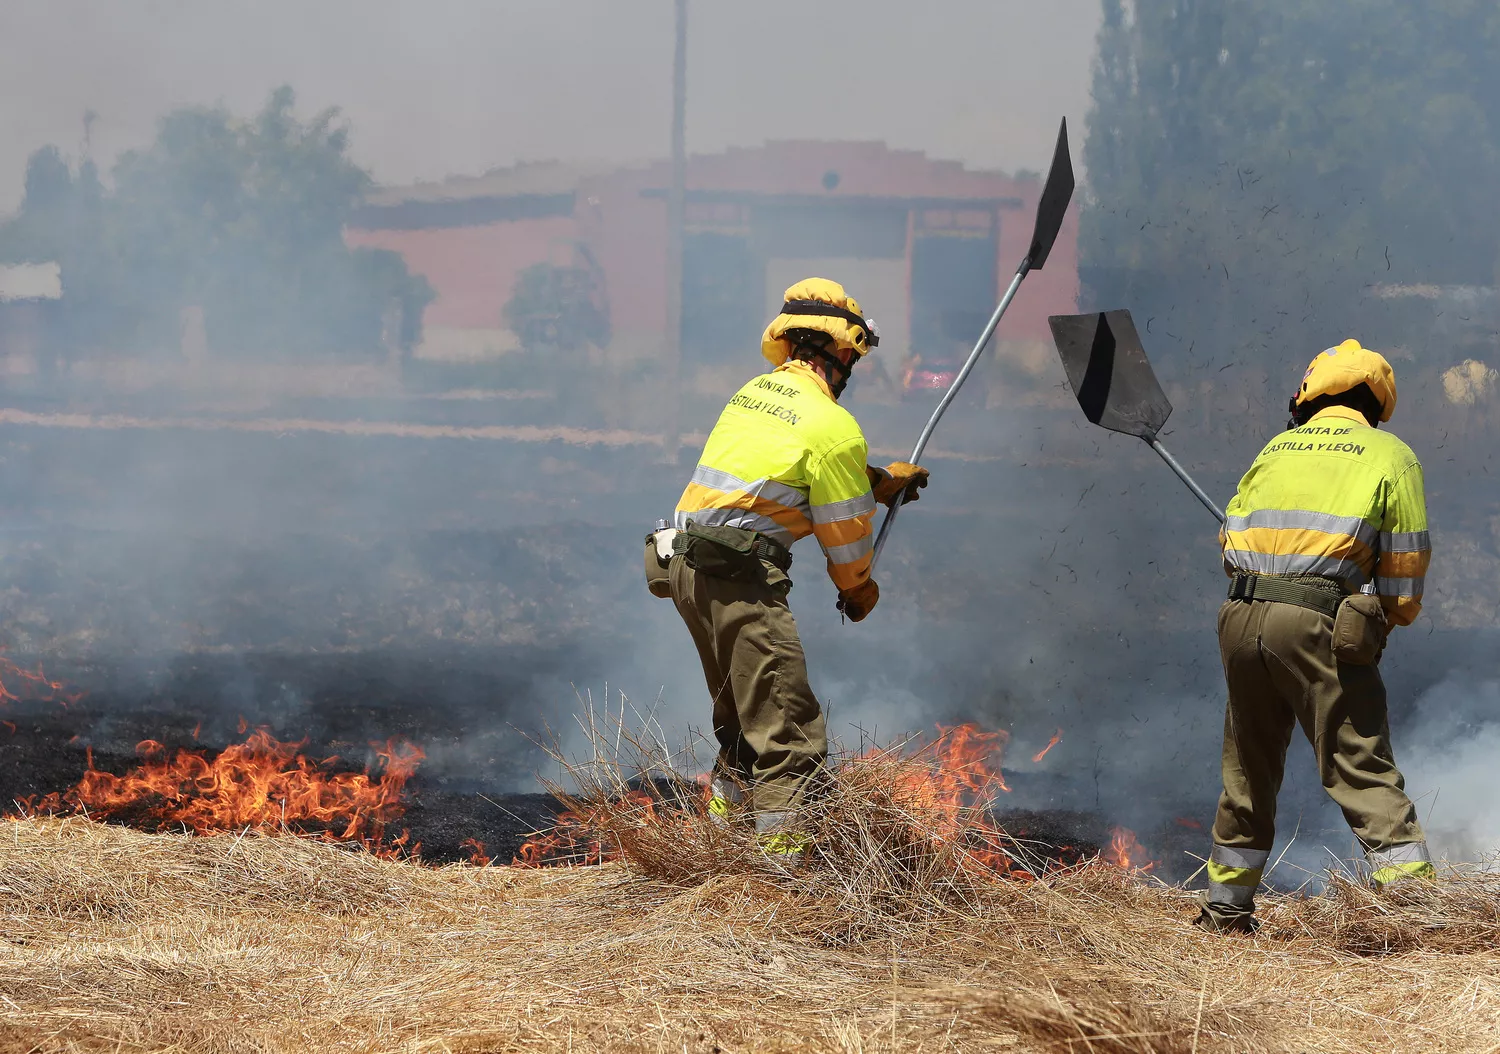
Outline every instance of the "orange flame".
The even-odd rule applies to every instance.
[[[1046,745],[1046,746],[1032,757],[1033,763],[1038,763],[1042,761],[1046,755],[1061,739],[1063,730],[1059,727]]]
[[[996,792],[1010,793],[1000,765],[1010,735],[1004,730],[985,732],[972,722],[956,726],[937,725],[939,739],[916,750],[913,759],[929,758],[930,764],[911,768],[902,774],[892,792],[893,799],[919,819],[937,841],[959,844],[966,850],[966,861],[1000,874],[1021,878],[1032,877],[1002,848],[1011,841],[1006,833],[984,818]]]
[[[315,835],[325,841],[359,841],[383,855],[416,854],[419,845],[406,851],[407,833],[387,841],[386,828],[404,813],[403,789],[425,755],[419,747],[398,738],[376,746],[376,774],[324,771],[331,759],[312,760],[299,752],[307,741],[281,742],[259,727],[244,743],[229,745],[211,759],[205,751],[181,749],[169,759],[166,746],[146,739],[135,748],[144,761],[121,777],[94,769],[92,749],[87,752],[87,770],[73,789],[24,802],[28,813],[82,813],[105,819],[129,819],[133,826],[162,828],[182,826],[199,833],[250,829],[295,831]]]
[[[933,840],[962,847],[964,865],[1023,881],[1034,877],[1013,855],[1026,831],[1008,832],[989,820],[995,794],[1010,792],[1000,765],[1009,736],[1004,730],[983,731],[974,723],[938,727],[938,738],[905,753],[915,764],[904,766],[889,791],[893,804],[910,814],[917,825]],[[604,841],[587,811],[569,810],[559,815],[553,828],[532,834],[520,847],[512,866],[591,865],[618,859],[618,849]],[[1109,846],[1099,856],[1105,863],[1134,871],[1150,872],[1157,865],[1130,830],[1115,827]],[[640,823],[667,822],[675,813],[658,811],[660,803],[647,791],[631,791],[623,799]],[[1047,850],[1046,866],[1070,867],[1083,862],[1082,850],[1070,845],[1056,845]],[[852,759],[851,766],[890,757],[887,751],[873,750]],[[1038,760],[1061,739],[1061,728],[1034,760]],[[707,776],[696,779],[706,803],[709,791]]]
[[[1009,792],[1000,764],[1009,736],[1004,730],[982,732],[973,722],[956,726],[937,725],[939,738],[920,748],[913,757],[929,756],[931,764],[904,772],[895,793],[904,804],[936,809],[955,821],[962,810],[990,797],[996,791]],[[867,760],[875,754],[869,753],[856,760]]]
[[[937,840],[962,843],[971,861],[991,870],[1016,877],[1031,877],[1001,848],[1010,841],[1006,834],[980,818],[996,792],[1009,792],[1000,764],[1009,736],[1004,730],[984,732],[974,723],[954,726],[938,726],[939,738],[913,751],[913,759],[924,759],[928,764],[911,766],[892,789],[892,799],[902,808],[911,812]],[[601,841],[588,816],[572,810],[560,814],[553,828],[534,833],[519,849],[512,866],[593,865],[617,859],[618,849]],[[623,800],[636,811],[641,824],[661,821],[656,800],[646,791],[630,791]],[[705,774],[697,778],[705,806],[710,793],[710,779]],[[854,759],[854,763],[876,759],[884,752],[872,751]]]
[[[535,832],[521,845],[511,865],[517,867],[574,866],[589,866],[614,861],[619,855],[617,848],[606,844],[593,829],[590,818],[574,810],[567,810],[558,815],[554,826],[550,830]],[[656,800],[645,790],[633,790],[626,793],[622,800],[630,813],[635,813],[640,823],[656,823],[659,819]]]
[[[24,668],[0,656],[0,705],[25,700],[48,702],[56,702],[65,707],[82,699],[85,693],[70,690],[65,683],[51,680],[45,673],[40,663],[32,670]]]
[[[467,862],[474,866],[481,867],[489,866],[493,859],[487,854],[484,842],[471,837],[460,843],[462,848],[468,849],[470,854]]]
[[[1152,860],[1148,851],[1139,842],[1134,832],[1124,827],[1116,827],[1112,829],[1110,845],[1100,854],[1105,862],[1125,870],[1151,872],[1159,861]]]

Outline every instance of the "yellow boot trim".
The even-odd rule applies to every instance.
[[[707,810],[710,816],[726,821],[737,808],[737,804],[729,799],[715,793],[708,799]]]
[[[1383,887],[1411,878],[1433,881],[1437,878],[1433,863],[1426,861],[1409,862],[1391,864],[1380,868],[1371,875],[1371,882],[1378,887]]]
[[[760,849],[768,855],[787,856],[799,856],[812,846],[812,839],[803,833],[779,831],[774,833],[759,835],[758,842]]]

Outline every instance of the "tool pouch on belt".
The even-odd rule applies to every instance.
[[[1387,626],[1385,615],[1378,594],[1356,593],[1346,597],[1341,601],[1335,614],[1332,635],[1332,650],[1337,661],[1353,665],[1372,665],[1378,662],[1385,643]]]
[[[688,521],[686,527],[679,532],[674,540],[674,553],[681,553],[690,567],[703,574],[732,581],[766,582],[767,574],[762,561],[767,560],[784,572],[790,567],[790,552],[756,532],[736,527],[705,526]]]
[[[755,549],[757,534],[752,531],[731,527],[702,526],[688,520],[686,528],[680,531],[674,542],[674,551],[682,553],[688,566],[703,574],[732,581],[758,581],[762,576],[760,561]]]
[[[644,559],[646,581],[649,593],[658,598],[670,598],[671,594],[668,572],[668,563],[671,553],[672,536],[676,534],[674,530],[667,528],[646,535]],[[663,555],[663,540],[665,544],[665,555]],[[660,536],[666,536],[664,540]]]

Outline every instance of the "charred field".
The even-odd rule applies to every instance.
[[[639,585],[637,534],[673,496],[681,469],[629,450],[320,435],[198,434],[188,446],[172,430],[1,429],[0,478],[19,499],[0,541],[0,615],[8,660],[65,682],[75,701],[20,697],[0,711],[0,803],[61,794],[90,770],[122,777],[142,763],[141,743],[213,757],[262,727],[332,773],[357,774],[378,763],[376,745],[400,738],[426,755],[401,789],[401,817],[390,825],[430,863],[471,859],[475,843],[502,862],[557,811],[534,779],[550,762],[538,743],[569,734],[583,699],[615,682],[648,704],[667,684],[663,721],[672,728],[703,724],[701,676],[669,608],[646,598]],[[1134,827],[1169,873],[1190,873],[1201,831],[1170,818],[1188,810],[1115,810],[1078,735],[1077,691],[1030,703],[1011,674],[1017,667],[1037,686],[1068,671],[1023,638],[1004,656],[980,653],[985,584],[954,575],[941,547],[892,554],[893,590],[910,592],[924,647],[885,713],[870,721],[862,713],[881,687],[863,673],[869,646],[838,623],[809,562],[796,595],[831,713],[849,712],[846,735],[890,736],[972,721],[1015,738],[1002,766],[1015,792],[1002,807],[1023,836],[1083,856],[1109,845],[1114,823]],[[930,526],[972,558],[971,504],[962,501],[927,518]],[[959,460],[955,493],[978,493],[993,464]],[[1045,765],[1024,762],[1061,726],[1069,730]],[[896,604],[887,646],[912,629]],[[1038,479],[1029,498],[1040,502],[1052,487]]]
[[[160,753],[195,752],[212,759],[260,727],[330,774],[361,773],[378,763],[378,752],[384,742],[408,743],[439,761],[437,766],[419,764],[399,792],[399,810],[387,837],[407,833],[406,845],[421,845],[421,857],[435,863],[472,858],[476,842],[497,859],[510,860],[529,832],[549,826],[558,809],[551,794],[515,791],[544,759],[527,734],[545,735],[543,727],[518,713],[508,736],[494,736],[498,716],[503,727],[506,698],[525,698],[529,685],[500,665],[482,670],[445,658],[340,653],[331,655],[203,655],[177,659],[165,673],[95,665],[76,668],[67,690],[76,696],[63,704],[53,699],[18,700],[4,710],[0,733],[0,800],[13,803],[68,790],[90,769],[121,776],[142,765],[144,743],[160,744]],[[112,821],[149,830],[172,829],[153,816],[148,800],[137,810],[120,812]],[[459,697],[485,701],[476,713],[450,701]],[[268,693],[244,695],[247,684],[275,686]],[[532,670],[544,659],[529,649],[527,658]]]
[[[801,561],[793,599],[823,700],[840,726],[879,741],[942,724],[1008,733],[998,768],[1010,789],[971,822],[1003,828],[1051,863],[1029,879],[976,872],[962,856],[988,847],[965,836],[933,844],[931,818],[898,811],[858,780],[825,832],[833,853],[802,874],[778,873],[685,813],[651,825],[632,809],[630,768],[612,797],[560,803],[534,777],[561,775],[537,743],[570,730],[588,702],[624,689],[664,729],[703,725],[702,680],[671,609],[646,598],[639,583],[639,532],[679,488],[681,470],[640,454],[321,438],[206,437],[189,451],[159,434],[132,437],[9,431],[0,480],[27,500],[0,539],[5,658],[61,684],[55,692],[13,680],[0,718],[0,920],[0,1051],[744,1050],[1327,1051],[1491,1049],[1500,1039],[1494,1008],[1496,890],[1484,874],[1458,873],[1434,895],[1391,903],[1336,879],[1319,895],[1271,895],[1259,937],[1224,941],[1190,929],[1194,894],[1181,886],[1206,849],[1221,717],[1209,584],[1105,551],[1087,530],[1095,463],[1018,474],[1008,462],[955,462],[912,519],[913,543],[891,553],[887,608],[857,634],[838,622],[815,560]],[[214,764],[264,729],[338,787],[374,788],[380,843],[330,822],[242,824],[194,835],[145,806],[106,818],[15,816],[10,802],[65,792],[93,769],[116,779],[184,753]],[[1493,631],[1445,629],[1410,641],[1391,677],[1394,721],[1409,720],[1414,698],[1454,669],[1493,669]],[[568,807],[618,847],[602,866],[522,868],[500,866]],[[998,473],[1007,476],[1022,575],[994,563],[981,522]],[[1212,537],[1186,512],[1144,489],[1136,516],[1162,515],[1211,568]],[[1288,816],[1322,792],[1294,763],[1283,805]],[[395,739],[424,753],[396,788],[387,779]],[[1349,839],[1325,808],[1301,828]],[[129,465],[157,460],[176,470],[132,478]],[[1135,832],[1120,867],[1117,827]]]
[[[9,665],[0,680],[21,695],[0,709],[0,797],[11,814],[79,813],[151,833],[185,833],[189,826],[164,807],[162,796],[142,792],[101,812],[97,802],[59,800],[88,775],[127,777],[172,758],[228,759],[259,733],[285,750],[277,765],[288,770],[292,754],[329,779],[383,772],[393,752],[415,751],[410,773],[395,786],[389,820],[381,823],[376,849],[399,838],[397,849],[430,865],[479,861],[511,862],[533,834],[550,830],[566,807],[536,779],[557,767],[547,753],[555,734],[534,712],[505,705],[504,700],[534,698],[533,674],[548,665],[548,657],[529,647],[514,656],[453,651],[444,655],[344,652],[329,655],[231,654],[180,656],[161,669],[94,663],[63,667]],[[1004,774],[1006,793],[995,795],[988,817],[1036,853],[1059,864],[1080,862],[1108,849],[1115,829],[1106,813],[1065,806],[1077,795],[1067,779],[1025,772]],[[1179,820],[1148,835],[1152,853],[1180,856],[1171,866],[1154,861],[1163,874],[1183,872],[1202,825]],[[290,831],[350,841],[344,818],[286,824]],[[268,812],[239,813],[239,826],[276,829],[274,798]],[[1000,751],[954,764],[1003,772]],[[197,826],[199,833],[235,829],[233,818]],[[1145,848],[1136,847],[1136,863],[1149,863]],[[37,687],[38,669],[55,687]],[[194,772],[185,771],[174,782],[186,786]],[[1027,805],[1011,806],[1011,794]]]

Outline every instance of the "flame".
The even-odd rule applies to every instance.
[[[1009,793],[1001,768],[1001,758],[1009,737],[1005,730],[983,731],[973,722],[955,726],[938,726],[938,738],[913,750],[911,758],[926,763],[909,766],[891,789],[892,801],[908,812],[938,841],[962,844],[970,861],[989,870],[1016,877],[1030,877],[1003,848],[1014,843],[1006,833],[982,819],[996,793]],[[608,862],[618,857],[618,849],[602,842],[587,815],[571,809],[560,814],[551,829],[530,834],[512,862],[513,866],[590,865]],[[642,824],[664,820],[652,795],[644,790],[628,791],[623,800]],[[705,806],[711,790],[707,774],[696,777]],[[879,759],[887,753],[873,750],[854,759],[854,763]]]
[[[908,771],[899,781],[895,795],[906,804],[936,809],[955,822],[963,810],[990,799],[995,791],[1009,792],[1000,764],[1009,733],[1002,730],[983,732],[973,722],[956,726],[937,725],[938,739],[916,751],[915,756],[929,755],[931,764]]]
[[[962,865],[1026,882],[1035,876],[1017,861],[1019,840],[1028,836],[1026,830],[1006,831],[989,819],[997,794],[1010,792],[1000,764],[1010,736],[1003,730],[983,731],[975,723],[937,727],[938,737],[908,750],[872,750],[853,758],[849,765],[890,759],[893,753],[908,760],[888,788],[892,804],[907,814],[927,838],[962,848]],[[602,839],[587,809],[561,812],[552,828],[530,834],[512,861],[513,866],[594,865],[618,859],[618,849]],[[1110,844],[1099,856],[1105,863],[1134,871],[1149,872],[1157,865],[1132,831],[1114,827]],[[668,822],[679,813],[644,790],[633,790],[608,807],[613,811],[625,805],[638,823]],[[1045,866],[1072,867],[1085,861],[1084,850],[1072,845],[1050,845],[1044,850]],[[710,780],[705,774],[696,780],[706,805]],[[1061,728],[1034,760],[1038,760],[1061,739]]]
[[[997,792],[1010,793],[1000,765],[1010,735],[1005,730],[981,731],[976,724],[968,723],[956,726],[937,725],[938,739],[919,748],[912,756],[914,760],[928,760],[928,764],[905,769],[892,790],[892,800],[913,814],[937,841],[963,845],[966,861],[998,874],[1021,878],[1031,877],[1004,848],[1013,843],[1010,836],[985,818]]]
[[[1101,856],[1107,863],[1125,870],[1149,872],[1155,868],[1157,861],[1151,859],[1149,852],[1139,842],[1134,832],[1127,828],[1116,827],[1111,830],[1111,840],[1109,846],[1101,852]]]
[[[618,858],[618,849],[605,843],[593,830],[589,817],[574,810],[567,810],[559,814],[553,827],[545,831],[533,832],[521,846],[511,865],[518,867],[568,866],[590,866],[609,862]],[[628,811],[636,813],[640,823],[655,823],[660,819],[655,799],[645,790],[630,790],[622,798]]]
[[[1041,762],[1049,751],[1059,742],[1062,737],[1062,729],[1058,728],[1055,732],[1045,747],[1032,757],[1033,764]]]
[[[39,663],[34,669],[26,669],[5,658],[0,656],[0,705],[25,700],[48,702],[56,702],[65,707],[82,699],[85,693],[72,690],[63,682],[50,680]]]
[[[468,863],[478,867],[485,867],[491,865],[492,859],[487,853],[484,842],[471,837],[460,843],[461,848],[468,849],[470,853]]]
[[[73,789],[24,802],[27,813],[81,813],[105,819],[120,819],[151,830],[182,826],[199,833],[245,830],[288,830],[315,835],[325,841],[358,841],[385,855],[416,854],[419,845],[407,850],[408,833],[387,841],[386,828],[403,814],[402,792],[425,754],[418,746],[397,738],[377,745],[375,772],[326,772],[326,767],[337,758],[314,760],[299,753],[306,741],[277,741],[266,728],[257,728],[244,743],[232,744],[211,758],[206,751],[181,749],[169,758],[166,746],[154,740],[143,740],[135,747],[143,762],[121,777],[94,769],[92,749],[87,752],[87,770]]]

